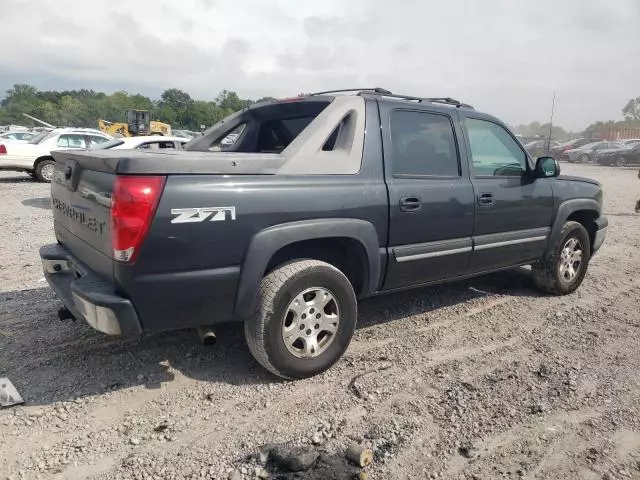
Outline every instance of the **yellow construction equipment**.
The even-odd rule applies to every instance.
[[[150,120],[150,112],[146,110],[128,110],[126,113],[127,122],[112,122],[101,119],[98,120],[98,125],[100,130],[114,137],[126,137],[148,135],[157,135],[168,136],[172,134],[171,125],[158,121],[154,121]]]

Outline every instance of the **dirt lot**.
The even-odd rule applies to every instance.
[[[640,188],[636,170],[562,164],[565,172],[588,175],[604,183],[610,228],[606,244],[592,262],[584,284],[575,294],[563,298],[538,295],[525,269],[366,301],[360,306],[359,329],[345,358],[332,370],[316,378],[292,383],[279,381],[259,368],[250,356],[239,325],[221,327],[217,347],[200,346],[195,332],[186,331],[125,341],[105,336],[80,323],[57,321],[56,312],[60,305],[42,279],[37,247],[53,240],[47,186],[33,182],[25,175],[0,173],[0,377],[9,376],[25,398],[25,406],[0,410],[0,478],[136,479],[227,478],[235,468],[240,472],[233,478],[267,478],[255,455],[261,445],[275,441],[314,446],[322,455],[314,470],[288,476],[271,473],[268,478],[351,478],[358,470],[341,462],[345,446],[360,442],[374,450],[374,463],[365,470],[371,479],[447,478],[640,479],[640,216],[632,213]]]

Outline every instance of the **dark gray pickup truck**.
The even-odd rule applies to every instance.
[[[93,327],[108,334],[131,335],[192,327],[211,327],[215,322],[244,321],[247,344],[259,363],[278,376],[293,379],[311,376],[329,368],[346,351],[356,326],[358,298],[452,280],[522,265],[532,265],[534,283],[545,292],[564,295],[575,290],[584,279],[590,259],[604,241],[608,221],[602,215],[602,187],[593,180],[562,176],[554,158],[531,159],[512,133],[497,119],[450,98],[422,98],[396,95],[381,89],[346,92],[328,92],[257,104],[230,116],[187,145],[183,151],[164,152],[109,150],[53,153],[56,164],[51,190],[56,243],[40,249],[46,278],[67,307],[61,313],[86,320]]]

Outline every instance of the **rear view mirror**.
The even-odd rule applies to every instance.
[[[536,166],[535,173],[538,178],[545,178],[556,177],[560,175],[560,166],[556,160],[552,157],[539,157],[536,162]]]

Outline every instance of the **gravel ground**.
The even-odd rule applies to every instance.
[[[55,313],[61,305],[43,281],[36,247],[53,240],[47,187],[19,174],[0,172],[0,376],[8,376],[26,399],[26,405],[0,410],[0,479],[62,478],[121,479],[271,478],[334,479],[358,478],[359,469],[343,461],[346,447],[358,443],[373,450],[374,462],[364,470],[370,479],[447,478],[616,479],[640,478],[640,242],[640,216],[632,212],[640,190],[636,170],[562,164],[565,171],[597,178],[605,187],[605,211],[611,221],[607,242],[592,262],[582,287],[569,297],[545,297],[535,292],[526,269],[366,301],[360,305],[359,328],[345,358],[326,374],[294,383],[279,381],[258,367],[250,356],[239,325],[221,326],[216,347],[200,346],[195,332],[185,331],[124,341],[96,333],[83,323],[59,322]],[[313,469],[295,474],[277,474],[272,464],[260,465],[259,446],[275,442],[307,447],[321,454]]]

